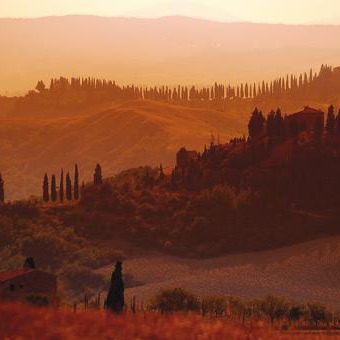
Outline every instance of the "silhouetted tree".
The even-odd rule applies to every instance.
[[[53,173],[51,180],[51,199],[54,203],[57,199],[57,195],[56,184],[56,178],[54,174]]]
[[[61,202],[63,202],[64,198],[64,176],[63,169],[61,169],[60,185],[59,190],[59,197]]]
[[[40,92],[40,93],[44,91],[45,91],[46,87],[43,81],[42,80],[38,81],[38,82],[36,86],[36,90]]]
[[[46,202],[50,201],[49,200],[49,187],[48,178],[47,174],[45,174],[43,182],[43,200]]]
[[[335,131],[335,121],[334,106],[332,105],[330,105],[328,109],[328,113],[326,123],[326,130],[329,135],[333,135]]]
[[[275,130],[275,135],[278,137],[283,137],[284,135],[284,121],[281,112],[282,111],[278,108],[276,112],[274,120]]]
[[[318,118],[315,123],[315,125],[313,131],[315,140],[320,140],[322,136],[324,128],[323,122],[321,118]]]
[[[253,112],[248,125],[249,135],[251,139],[253,139],[260,136],[263,132],[264,122],[265,124],[265,119],[263,116],[262,112],[256,108],[255,109]]]
[[[74,183],[74,199],[77,200],[79,199],[79,177],[78,166],[79,165],[75,164],[75,168]]]
[[[111,283],[109,291],[107,296],[106,303],[106,308],[112,312],[117,314],[122,313],[124,306],[124,284],[122,276],[122,262],[118,261],[117,261],[115,266],[115,270],[112,274],[111,279]]]
[[[4,189],[4,181],[2,177],[2,175],[0,172],[0,203],[3,203],[5,198]]]
[[[267,117],[267,122],[266,126],[267,134],[268,134],[269,138],[273,138],[275,135],[275,113],[272,109],[271,111]]]
[[[72,200],[72,184],[71,179],[69,173],[67,173],[66,178],[66,197],[68,201]]]
[[[94,171],[94,183],[95,185],[99,185],[102,184],[102,170],[100,164],[97,164]]]

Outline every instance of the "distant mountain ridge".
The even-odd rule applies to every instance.
[[[0,48],[7,52],[0,55],[2,70],[0,77],[0,93],[10,93],[23,92],[33,87],[37,79],[48,80],[61,74],[76,76],[90,75],[94,77],[115,79],[121,83],[131,83],[143,85],[172,84],[197,84],[204,85],[219,82],[233,82],[269,79],[284,73],[299,73],[310,67],[317,68],[323,63],[336,65],[340,57],[340,26],[330,26],[310,25],[299,26],[241,23],[224,23],[184,17],[165,17],[157,19],[113,18],[89,16],[65,16],[33,19],[0,19]]]

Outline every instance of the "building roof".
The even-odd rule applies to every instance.
[[[308,114],[314,114],[318,113],[320,114],[324,114],[324,112],[318,109],[315,109],[308,106],[305,106],[303,110],[293,114],[293,115]]]
[[[36,271],[35,269],[27,268],[20,268],[7,272],[1,272],[0,275],[0,283],[3,283],[18,277],[25,275],[31,272]]]

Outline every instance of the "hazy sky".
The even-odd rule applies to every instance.
[[[170,15],[182,15],[227,21],[242,21],[284,23],[340,23],[340,0],[287,0],[281,1],[265,0],[153,0],[38,0],[0,0],[0,17],[36,17],[54,15],[81,14],[88,14],[106,16],[123,16],[156,17]]]

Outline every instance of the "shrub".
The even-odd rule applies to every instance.
[[[310,320],[315,323],[316,326],[321,322],[327,321],[327,316],[326,307],[322,305],[314,303],[310,303],[312,304],[308,304],[308,309],[310,317]]]
[[[259,305],[260,311],[262,311],[264,315],[268,318],[271,323],[272,324],[273,324],[275,320],[279,320],[287,316],[289,308],[288,304],[284,298],[269,295],[264,299],[260,301],[259,300]]]
[[[157,294],[151,302],[150,309],[154,310],[158,310],[162,312],[162,313],[167,312],[175,312],[179,311],[181,312],[196,311],[200,311],[200,302],[197,296],[181,288],[175,288],[173,289],[169,289],[163,290]]]
[[[206,297],[202,299],[202,314],[209,314],[215,316],[220,316],[224,315],[227,311],[228,305],[227,299],[223,297]]]

